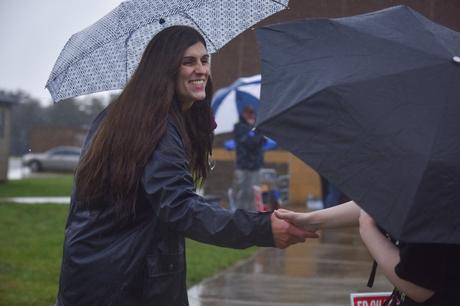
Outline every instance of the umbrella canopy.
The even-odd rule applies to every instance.
[[[215,120],[217,124],[217,127],[213,133],[217,134],[232,132],[235,124],[239,121],[239,116],[245,106],[251,106],[257,113],[259,106],[261,75],[255,75],[255,76],[240,78],[229,86],[221,89],[216,92],[211,103],[212,108],[215,115]]]
[[[413,243],[460,243],[460,66],[457,58],[460,54],[460,34],[433,22],[408,7],[399,6],[363,15],[333,19],[311,19],[270,26],[258,30],[257,35],[261,51],[262,71],[261,105],[258,118],[258,129],[298,156],[355,201],[374,218],[379,225],[397,240]]]
[[[193,27],[199,31],[207,41],[208,51],[212,53],[216,51],[237,35],[259,21],[283,9],[287,8],[288,0],[130,0],[122,3],[116,8],[94,24],[80,32],[73,35],[62,50],[56,62],[46,85],[54,101],[58,101],[70,97],[102,91],[122,88],[135,70],[146,46],[155,34],[165,28],[175,25],[185,25]]]

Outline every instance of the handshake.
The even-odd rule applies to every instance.
[[[293,243],[304,242],[306,238],[318,238],[317,230],[321,229],[332,228],[337,228],[360,225],[360,221],[364,224],[372,224],[373,220],[366,214],[360,208],[353,200],[333,207],[306,213],[299,213],[283,209],[279,209],[274,212],[271,217],[272,225],[272,230],[275,242],[275,246],[281,248],[285,248]]]
[[[271,221],[273,237],[275,243],[275,247],[283,249],[291,245],[296,243],[305,242],[306,238],[320,238],[317,232],[319,228],[303,226],[303,224],[299,223],[297,219],[300,214],[288,210],[282,209],[277,209],[271,216]]]

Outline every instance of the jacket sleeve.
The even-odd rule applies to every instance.
[[[266,141],[264,136],[256,130],[252,130],[250,126],[241,123],[235,125],[234,132],[235,141],[238,145],[243,146],[250,150],[253,149],[257,149],[264,145]]]
[[[172,123],[168,122],[167,132],[152,155],[144,170],[142,184],[148,200],[160,222],[164,223],[172,230],[179,232],[192,239],[206,243],[233,248],[244,248],[255,245],[260,246],[274,246],[271,228],[270,214],[237,210],[233,213],[214,204],[208,203],[200,196],[194,192],[194,186],[184,148],[179,132]]]

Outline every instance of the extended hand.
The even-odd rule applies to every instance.
[[[280,219],[273,213],[271,216],[272,227],[272,231],[276,247],[283,249],[289,246],[289,245],[301,242],[305,242],[305,238],[319,238],[318,234],[313,231],[308,231],[298,227],[284,220]]]
[[[319,224],[315,224],[311,223],[313,222],[310,217],[310,213],[299,213],[284,209],[279,209],[275,211],[276,216],[281,219],[285,220],[294,225],[300,228],[302,228],[310,232],[316,232],[319,228]]]

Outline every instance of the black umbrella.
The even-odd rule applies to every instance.
[[[265,27],[257,31],[262,63],[261,104],[257,121],[259,130],[302,159],[335,185],[376,219],[377,223],[394,238],[406,242],[460,244],[460,62],[460,33],[434,23],[408,7],[399,6],[363,15],[333,19],[310,19]]]

